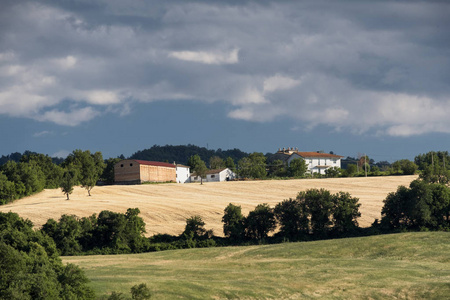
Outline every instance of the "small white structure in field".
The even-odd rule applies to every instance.
[[[220,169],[208,170],[206,173],[206,178],[202,178],[204,182],[219,182],[231,180],[236,178],[236,174],[233,172],[228,168],[223,168],[225,169]],[[200,182],[201,180],[202,179],[198,176],[193,175],[195,174],[191,174],[190,181],[193,182]]]
[[[183,165],[179,164],[176,164],[176,182],[178,183],[182,183],[189,182],[190,180],[190,167],[188,166]]]

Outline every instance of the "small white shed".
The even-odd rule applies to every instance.
[[[208,170],[206,173],[206,178],[202,178],[204,182],[219,182],[231,180],[236,178],[236,174],[233,172],[228,168],[223,168],[225,169],[220,169]],[[199,176],[195,176],[194,174],[191,174],[191,182],[200,182],[201,180]]]

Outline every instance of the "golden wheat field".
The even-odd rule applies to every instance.
[[[267,203],[272,207],[284,199],[295,198],[298,192],[312,188],[325,188],[333,193],[341,191],[348,192],[353,196],[359,198],[361,202],[359,224],[363,228],[371,225],[375,218],[380,218],[383,201],[388,193],[395,191],[399,185],[408,185],[417,176],[392,176],[388,177],[373,177],[283,180],[244,181],[206,183],[202,185],[198,183],[180,184],[154,184],[122,186],[97,186],[91,192],[92,196],[89,197],[87,191],[78,186],[70,196],[70,200],[66,200],[66,196],[58,189],[45,190],[37,194],[0,207],[1,212],[17,212],[21,217],[30,219],[37,227],[41,226],[50,218],[57,219],[64,214],[69,214],[84,217],[106,210],[123,213],[129,208],[139,208],[146,224],[147,236],[162,233],[177,235],[184,231],[185,219],[193,215],[200,215],[205,222],[206,229],[213,229],[215,235],[222,235],[222,225],[221,220],[224,208],[230,203],[241,205],[244,216],[257,205],[263,203]]]

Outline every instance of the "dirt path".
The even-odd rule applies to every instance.
[[[105,210],[124,212],[129,208],[139,208],[143,218],[147,225],[147,235],[152,235],[157,233],[180,234],[184,228],[186,218],[195,215],[200,215],[205,222],[207,229],[213,229],[216,235],[222,235],[222,225],[221,220],[224,208],[230,203],[240,205],[245,215],[257,205],[261,203],[267,203],[273,207],[282,200],[295,197],[299,191],[311,188],[324,188],[329,190],[333,193],[340,191],[348,192],[353,196],[359,198],[361,204],[360,211],[362,215],[359,221],[360,226],[365,227],[370,226],[375,218],[379,218],[384,199],[388,193],[396,190],[399,185],[408,185],[417,176],[392,176],[388,177],[346,178],[289,180],[273,180],[259,181],[206,183],[202,185],[198,183],[184,184],[158,184],[123,186],[111,186],[95,187],[90,198],[84,189],[76,188],[68,201],[59,189],[47,190],[37,194],[0,207],[1,213],[10,211],[18,213],[21,217],[30,219],[37,227],[41,226],[50,218],[58,219],[63,214],[71,214],[83,217]]]

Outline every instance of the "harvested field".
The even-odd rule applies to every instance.
[[[221,220],[224,208],[230,203],[240,205],[245,215],[257,205],[261,203],[267,203],[272,207],[283,200],[296,197],[297,192],[312,188],[322,188],[327,189],[334,193],[340,191],[348,192],[353,196],[359,198],[361,204],[360,211],[362,216],[359,220],[360,227],[369,227],[375,218],[379,218],[384,199],[388,193],[396,190],[399,185],[407,185],[418,176],[391,176],[389,177],[372,177],[316,179],[252,181],[227,182],[178,184],[157,184],[122,186],[102,186],[96,187],[91,191],[92,197],[88,196],[86,190],[79,187],[75,188],[68,201],[63,193],[59,189],[45,190],[40,193],[0,207],[1,212],[17,212],[21,217],[30,219],[37,227],[41,226],[50,218],[58,219],[63,214],[71,214],[83,217],[105,210],[124,212],[129,208],[139,208],[141,212],[140,216],[144,219],[148,236],[158,233],[164,233],[178,235],[183,231],[186,218],[195,215],[200,215],[205,222],[207,229],[213,229],[216,235],[222,235],[222,225]]]

